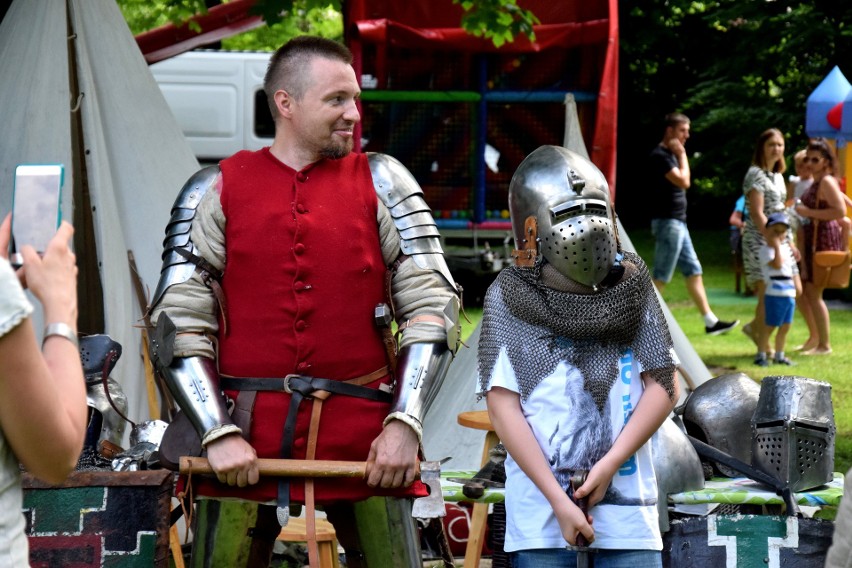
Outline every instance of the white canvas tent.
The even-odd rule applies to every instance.
[[[0,143],[0,216],[11,210],[14,168],[19,163],[62,163],[65,167],[62,207],[64,219],[72,219],[84,190],[90,197],[94,241],[83,249],[77,248],[78,264],[95,256],[103,293],[104,330],[80,329],[89,333],[106,333],[123,346],[123,354],[112,374],[127,395],[129,416],[133,421],[151,419],[141,357],[139,324],[141,312],[130,274],[127,251],[132,251],[144,286],[151,291],[156,287],[164,228],[177,192],[198,165],[151,74],[114,0],[16,0],[10,7],[0,27],[0,129],[4,134]]]
[[[13,173],[17,163],[62,163],[67,167],[62,204],[65,218],[71,219],[84,191],[90,196],[94,241],[76,252],[79,260],[96,258],[103,294],[104,329],[83,332],[104,332],[123,345],[124,352],[113,374],[128,397],[129,417],[135,421],[153,418],[149,405],[140,348],[140,310],[129,269],[127,252],[133,253],[143,285],[149,292],[157,287],[163,231],[177,191],[198,166],[114,0],[14,0],[0,27],[0,133],[0,217],[10,211]],[[430,460],[452,456],[449,468],[478,469],[484,433],[460,427],[455,420],[459,412],[485,408],[475,397],[477,330],[456,358],[446,382],[427,419],[424,447]],[[711,376],[664,305],[679,356],[696,385]]]

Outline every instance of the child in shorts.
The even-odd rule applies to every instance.
[[[796,297],[801,294],[802,286],[799,274],[794,272],[795,261],[788,237],[790,226],[788,217],[784,212],[769,214],[766,226],[766,244],[761,248],[760,255],[765,286],[765,327],[758,340],[758,352],[754,361],[757,366],[769,366],[767,354],[770,350],[769,345],[771,335],[776,329],[774,363],[791,366],[795,364],[784,354],[786,338],[792,323],[796,304]]]

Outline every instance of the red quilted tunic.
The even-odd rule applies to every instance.
[[[384,287],[385,267],[381,254],[376,218],[377,198],[365,154],[353,154],[341,160],[323,160],[297,172],[274,158],[267,148],[256,152],[243,151],[220,163],[224,182],[220,200],[226,220],[226,267],[222,284],[227,304],[227,334],[219,333],[219,367],[222,374],[240,377],[281,377],[293,373],[343,381],[368,374],[388,364],[380,333],[373,322],[373,307],[385,300]],[[315,459],[364,461],[388,411],[389,404],[333,394],[323,404]],[[278,458],[290,394],[276,392],[258,392],[249,439],[260,458]],[[316,480],[316,503],[340,500],[357,500],[378,494],[359,479]],[[277,498],[277,479],[268,478],[249,488],[234,489],[211,481],[195,487],[198,493],[265,501]],[[312,401],[306,399],[300,406],[292,458],[304,459]],[[304,484],[296,478],[290,487],[293,502],[304,502]],[[425,488],[419,483],[405,492],[392,494],[425,495]],[[386,377],[368,385],[374,388],[391,380]]]

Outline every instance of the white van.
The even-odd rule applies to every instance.
[[[255,150],[271,144],[274,133],[274,125],[262,86],[271,53],[211,51],[202,50],[185,53],[151,65],[150,69],[174,115],[196,156],[203,163],[216,162],[243,149]]]

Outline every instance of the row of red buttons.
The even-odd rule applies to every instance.
[[[311,286],[301,281],[296,281],[293,288],[297,291],[303,291],[311,288]],[[305,245],[301,243],[297,243],[294,247],[294,253],[299,256],[305,253],[306,249]],[[296,331],[304,331],[307,327],[307,322],[303,320],[298,320],[295,324]],[[297,364],[297,371],[304,372],[312,366],[309,363],[304,361]],[[307,174],[303,172],[296,172],[296,181],[304,183],[308,178]],[[295,211],[300,214],[306,214],[307,210],[302,203],[295,204]]]

